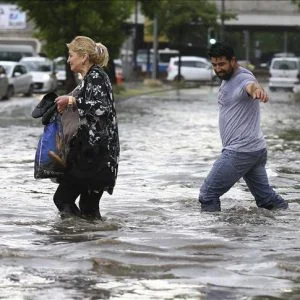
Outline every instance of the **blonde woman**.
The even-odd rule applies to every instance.
[[[69,52],[68,62],[72,71],[81,75],[82,81],[73,92],[72,96],[68,95],[59,96],[55,100],[58,112],[62,114],[66,109],[70,105],[77,107],[79,118],[78,132],[71,138],[69,145],[69,151],[66,160],[66,168],[64,176],[60,181],[59,185],[54,195],[54,202],[57,207],[63,216],[70,215],[75,215],[90,218],[101,219],[99,205],[100,199],[104,191],[112,194],[116,181],[118,168],[119,148],[119,142],[117,120],[111,84],[108,75],[104,72],[103,67],[107,65],[109,58],[108,50],[103,44],[97,43],[90,38],[85,36],[77,36],[67,45]],[[74,203],[79,196],[79,207]]]

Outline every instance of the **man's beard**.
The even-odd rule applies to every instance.
[[[224,80],[229,80],[233,74],[233,70],[234,71],[232,68],[231,70],[221,75],[218,73],[215,74],[217,75],[219,79]]]

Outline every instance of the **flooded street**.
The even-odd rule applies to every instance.
[[[262,104],[262,127],[268,143],[268,160],[267,169],[272,186],[289,202],[289,210],[274,212],[256,208],[255,201],[242,180],[221,198],[222,213],[201,213],[197,199],[200,186],[221,149],[217,123],[216,88],[205,87],[201,89],[191,89],[138,96],[117,103],[121,149],[119,175],[113,196],[105,194],[100,202],[103,221],[91,222],[75,218],[61,220],[52,199],[57,185],[49,180],[34,180],[33,175],[33,162],[38,138],[42,131],[40,120],[32,119],[30,113],[39,100],[22,97],[0,102],[0,124],[1,146],[0,169],[1,191],[0,228],[0,299],[92,299],[165,300],[173,299],[242,300],[300,299],[300,235],[299,230],[300,202],[300,101],[296,103],[288,93],[272,93],[270,103]]]

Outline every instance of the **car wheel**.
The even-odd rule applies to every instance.
[[[185,79],[184,78],[182,75],[178,76],[179,75],[175,76],[174,81],[175,82],[184,82]]]
[[[33,92],[33,85],[31,84],[28,90],[24,95],[24,96],[28,97],[32,96]]]
[[[3,98],[3,99],[7,99],[7,100],[11,98],[11,96],[12,98],[14,94],[14,90],[13,86],[9,85],[11,86],[8,86],[6,94]]]

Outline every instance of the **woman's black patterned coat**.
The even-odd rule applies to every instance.
[[[103,189],[112,194],[117,176],[119,155],[119,143],[118,128],[115,107],[111,83],[108,76],[101,67],[94,65],[90,69],[73,94],[76,99],[79,117],[79,126],[77,134],[70,144],[70,151],[67,158],[67,173],[88,182],[92,182],[94,187]]]

